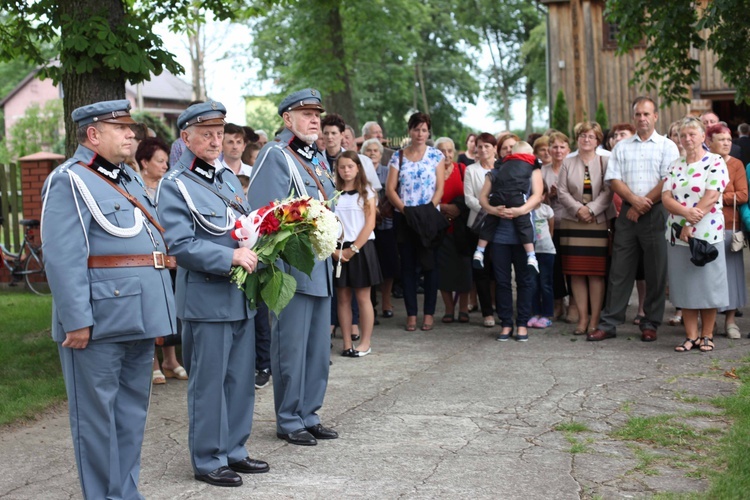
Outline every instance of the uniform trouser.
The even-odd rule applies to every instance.
[[[255,370],[261,370],[270,369],[270,322],[268,306],[264,302],[260,301],[258,305],[257,312],[254,319],[255,331],[255,346],[256,350],[255,363]]]
[[[317,297],[296,293],[288,305],[279,316],[272,315],[271,343],[271,366],[278,433],[286,434],[319,424],[320,420],[317,414],[323,403],[328,381],[330,353],[330,297]]]
[[[143,499],[138,490],[141,450],[147,415],[151,383],[151,367],[153,360],[153,339],[123,342],[90,342],[85,349],[72,349],[58,346],[69,404],[69,412],[73,444],[83,496],[88,499]]]
[[[228,322],[206,322],[182,321],[183,351],[183,363],[189,374],[188,389],[189,446],[193,468],[196,474],[203,475],[221,467],[242,460],[248,456],[245,444],[250,435],[255,401],[254,373],[255,367],[255,349],[254,318]]]
[[[629,221],[626,216],[630,206],[624,203],[616,223],[616,227],[613,246],[606,304],[599,327],[603,332],[614,333],[618,325],[624,323],[627,308],[642,253],[646,283],[646,294],[644,306],[645,319],[640,321],[640,329],[657,329],[662,322],[665,308],[665,295],[667,280],[667,242],[665,238],[666,226],[666,211],[661,203],[655,205],[636,222]]]

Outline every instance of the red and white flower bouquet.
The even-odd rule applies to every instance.
[[[285,273],[275,265],[278,258],[310,276],[316,259],[323,260],[332,254],[342,230],[341,222],[325,203],[309,197],[299,197],[271,203],[237,220],[232,236],[238,241],[240,246],[251,248],[258,256],[258,261],[263,264],[252,273],[239,266],[232,268],[231,281],[244,291],[252,309],[257,308],[258,301],[262,299],[277,315],[291,300],[296,290],[297,284],[293,276]]]

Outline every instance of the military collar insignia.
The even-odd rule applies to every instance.
[[[289,143],[292,150],[307,160],[314,163],[314,159],[317,152],[317,148],[315,144],[311,145],[307,144],[296,136],[294,136],[293,140]]]
[[[196,157],[188,169],[202,179],[209,183],[213,183],[216,176],[216,168],[203,160],[197,157]]]
[[[89,164],[89,167],[105,178],[115,183],[119,183],[123,178],[129,181],[132,179],[130,177],[120,165],[113,164],[96,153],[95,155]]]

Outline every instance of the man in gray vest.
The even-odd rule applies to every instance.
[[[169,269],[175,267],[174,258],[167,255],[155,209],[138,174],[123,162],[132,154],[130,105],[127,99],[95,103],[74,110],[71,117],[78,127],[76,134],[79,145],[72,158],[54,170],[47,179],[43,188],[42,237],[47,277],[53,296],[52,335],[58,346],[68,399],[73,443],[83,497],[91,499],[116,498],[144,498],[138,491],[141,450],[148,408],[155,337],[173,334],[176,330],[175,309]]]
[[[322,426],[317,412],[322,406],[327,386],[330,354],[330,300],[332,292],[332,267],[329,259],[316,262],[310,277],[294,268],[284,265],[284,270],[291,273],[297,282],[297,291],[288,306],[277,316],[272,316],[271,347],[271,363],[277,424],[277,437],[295,445],[316,445],[318,439],[335,439],[339,435],[333,430]],[[324,111],[319,92],[313,89],[306,89],[287,96],[279,107],[278,113],[283,118],[285,127],[276,140],[269,143],[259,152],[258,160],[253,169],[248,195],[259,206],[291,196],[309,196],[319,199],[330,199],[334,191],[334,176],[330,166],[314,144],[320,134],[320,114]]]
[[[178,317],[182,322],[182,341],[184,365],[188,372],[189,445],[195,478],[216,486],[241,486],[242,480],[238,473],[263,473],[270,469],[266,462],[250,459],[245,446],[251,431],[255,396],[254,379],[255,350],[254,311],[250,310],[245,295],[229,279],[232,266],[240,266],[252,273],[257,265],[257,254],[246,248],[240,248],[231,235],[236,218],[251,211],[238,178],[219,158],[222,148],[226,109],[221,103],[210,101],[191,106],[179,116],[177,122],[185,148],[178,162],[163,180],[157,194],[159,214],[166,229],[165,237],[179,263],[175,293]]]

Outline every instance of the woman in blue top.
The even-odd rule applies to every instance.
[[[408,122],[408,130],[411,141],[409,146],[394,153],[389,163],[389,169],[386,185],[386,193],[394,208],[394,222],[397,232],[401,262],[402,280],[407,318],[406,331],[415,331],[418,311],[417,297],[418,269],[424,274],[424,315],[422,331],[432,330],[437,297],[438,275],[434,266],[436,259],[434,250],[422,248],[419,240],[414,231],[407,224],[403,214],[404,207],[415,207],[430,203],[437,208],[443,195],[445,161],[442,153],[437,149],[426,145],[430,135],[431,121],[429,115],[417,112],[412,115]]]

